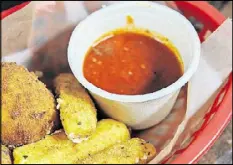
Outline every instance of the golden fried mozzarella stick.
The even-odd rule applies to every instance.
[[[30,143],[32,144],[22,146],[15,149],[14,148],[13,154],[14,160],[14,164],[46,164],[55,163],[60,161],[60,163],[64,163],[64,158],[69,158],[71,153],[71,155],[75,153],[75,149],[74,148],[75,144],[67,138],[67,137],[63,130],[62,130],[58,132],[57,132],[52,135],[47,135],[44,139],[39,141],[35,143]]]
[[[126,141],[130,139],[130,134],[128,129],[125,124],[122,123],[114,120],[112,119],[104,119],[99,122],[98,123],[96,132],[92,135],[90,137],[88,140],[89,141],[85,141],[82,143],[77,145],[77,150],[80,151],[76,157],[77,158],[76,161],[82,160],[88,156],[95,154],[118,143],[120,143]]]
[[[11,160],[10,151],[6,146],[2,145],[1,146],[1,164],[12,164]]]
[[[56,94],[60,97],[57,100],[58,104],[56,109],[60,109],[60,116],[62,124],[67,135],[69,139],[76,143],[79,143],[86,139],[95,131],[97,122],[97,116],[96,109],[91,99],[86,91],[73,75],[68,73],[63,73],[61,74],[55,78],[54,82],[55,90]]]
[[[130,137],[129,131],[125,125],[119,122],[115,121],[111,119],[100,120],[97,125],[96,132],[90,136],[88,140],[78,144],[74,143],[68,139],[64,132],[64,131],[53,135],[49,135],[44,139],[35,143],[34,143],[17,148],[13,151],[14,161],[15,164],[72,164],[85,158],[93,155],[101,151],[114,145],[128,140]]]
[[[155,157],[156,151],[153,145],[145,142],[144,140],[136,138],[127,141],[120,144],[114,145],[114,146],[107,149],[92,156],[88,156],[88,157],[78,162],[75,163],[79,164],[139,164],[145,164],[147,163]]]

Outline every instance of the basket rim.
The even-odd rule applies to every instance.
[[[202,156],[204,156],[214,144],[215,142],[220,136],[224,130],[230,122],[232,118],[232,71],[229,77],[229,79],[226,85],[223,90],[227,90],[220,105],[216,107],[212,107],[215,112],[216,112],[214,116],[208,124],[207,126],[203,125],[198,133],[199,136],[195,139],[193,141],[176,159],[171,162],[171,164],[185,164],[183,163],[192,164],[196,164],[200,160]],[[176,3],[178,7],[182,7],[187,9],[192,10],[196,13],[198,13],[198,16],[203,15],[202,21],[208,21],[212,31],[216,30],[226,19],[219,11],[212,6],[206,2],[200,1],[196,2],[188,1],[178,1],[174,3]],[[216,96],[215,102],[218,100]],[[219,95],[222,93],[220,91]]]
[[[232,72],[227,83],[222,89],[223,90],[219,93],[214,102],[217,103],[220,95],[225,91],[226,92],[221,103],[217,106],[213,106],[210,111],[216,112],[213,117],[207,125],[203,124],[201,128],[198,130],[196,135],[198,135],[190,144],[187,148],[185,148],[181,154],[174,160],[170,163],[173,164],[182,164],[185,162],[189,164],[196,164],[201,158],[203,156],[207,153],[209,149],[213,146],[215,142],[221,135],[232,119]]]
[[[15,12],[16,12],[26,6],[31,2],[29,1],[25,2],[24,2],[20,4],[10,8],[1,12],[1,20],[2,20],[8,16],[14,13]]]

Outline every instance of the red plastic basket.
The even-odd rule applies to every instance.
[[[174,155],[178,155],[175,160],[172,161],[172,164],[190,164],[197,163],[200,158],[206,153],[218,138],[221,134],[232,118],[232,72],[229,77],[228,81],[216,98],[214,103],[209,112],[205,116],[205,121],[199,130],[193,134],[193,141],[184,149],[176,151]],[[181,12],[188,18],[193,17],[204,25],[203,28],[199,34],[201,41],[204,41],[204,38],[207,31],[213,32],[215,30],[224,22],[225,18],[220,12],[206,2],[202,1],[176,1],[175,3]],[[27,4],[31,2],[27,2],[22,4],[2,12],[1,15],[1,19],[2,19],[27,5]]]

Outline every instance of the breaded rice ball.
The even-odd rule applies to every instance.
[[[12,164],[11,157],[11,152],[10,151],[6,146],[2,145],[1,146],[1,164]]]
[[[18,146],[31,143],[42,139],[45,135],[50,133],[56,121],[57,116],[55,108],[55,102],[54,98],[52,94],[45,86],[42,82],[40,82],[35,74],[30,72],[22,66],[19,66],[14,63],[2,63],[2,82],[1,86],[2,98],[1,106],[2,114],[2,125],[1,123],[2,131],[2,143],[5,145],[9,145]]]

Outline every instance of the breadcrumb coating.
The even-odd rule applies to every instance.
[[[55,102],[54,98],[52,94],[46,87],[42,82],[40,82],[35,74],[30,72],[25,68],[23,66],[19,66],[14,63],[2,63],[2,83],[1,87],[2,97],[1,107],[2,113],[2,143],[6,145],[18,146],[31,143],[42,139],[45,135],[50,133],[55,123],[57,118],[55,106]]]
[[[153,145],[145,142],[144,140],[138,138],[134,138],[125,142],[115,145],[114,146],[96,154],[92,156],[90,156],[78,162],[75,163],[79,164],[145,164],[147,163],[155,157],[156,151]]]
[[[76,162],[86,158],[87,157],[95,154],[118,143],[120,143],[129,140],[130,136],[127,127],[123,124],[119,122],[110,119],[100,120],[97,125],[96,132],[90,136],[88,140],[78,144],[74,143],[68,139],[64,131],[59,131],[52,135],[47,135],[45,139],[38,141],[38,142],[16,148],[13,152],[14,160],[14,164],[73,164]]]
[[[93,102],[87,92],[72,74],[66,73],[62,73],[56,77],[54,81],[55,91],[59,98],[57,98],[57,107],[60,111],[60,116],[63,127],[69,139],[76,143],[79,143],[88,139],[89,136],[95,131],[97,122],[97,114],[96,109]]]
[[[12,164],[11,157],[11,152],[10,151],[6,146],[2,145],[1,146],[1,164]]]

